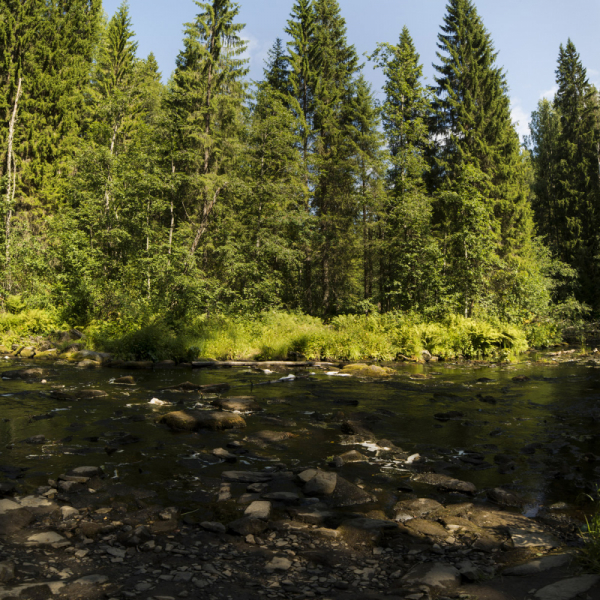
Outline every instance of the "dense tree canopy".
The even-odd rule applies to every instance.
[[[269,52],[262,82],[249,82],[243,29],[238,4],[230,0],[196,1],[197,16],[186,28],[175,70],[164,84],[154,56],[140,57],[127,2],[104,21],[100,0],[0,0],[0,187],[3,215],[1,232],[4,299],[17,293],[32,305],[52,304],[75,321],[141,319],[157,313],[176,320],[196,312],[254,312],[277,307],[331,318],[340,313],[399,310],[430,315],[490,315],[519,324],[549,314],[553,302],[574,296],[598,311],[600,181],[598,171],[600,116],[598,96],[571,41],[560,49],[555,100],[541,102],[532,119],[528,151],[521,146],[511,120],[506,75],[498,65],[493,41],[472,0],[449,0],[439,36],[435,86],[425,87],[419,53],[406,26],[395,43],[380,43],[369,58],[386,76],[380,102],[366,81],[338,0],[296,0],[283,33]]]

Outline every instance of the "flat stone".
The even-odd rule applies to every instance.
[[[287,570],[291,567],[292,563],[290,560],[284,557],[279,557],[275,556],[270,562],[265,565],[265,567],[268,571],[281,570]]]
[[[561,554],[559,555],[547,556],[527,563],[506,569],[502,573],[503,575],[518,576],[526,576],[535,574],[566,566],[573,560],[573,556],[570,554]]]
[[[52,531],[47,532],[42,532],[31,536],[27,538],[27,541],[31,543],[42,544],[44,545],[62,542],[66,539],[61,535]]]
[[[329,472],[319,471],[316,475],[307,482],[304,488],[304,493],[308,495],[329,495],[334,492],[337,482],[337,474]]]
[[[80,578],[75,581],[74,584],[83,585],[100,585],[106,583],[108,580],[108,576],[104,575],[96,574],[91,574]]]
[[[509,528],[509,533],[512,539],[515,548],[524,548],[541,546],[548,547],[557,547],[561,544],[555,537],[547,533],[515,528]]]
[[[19,509],[21,508],[20,504],[8,499],[2,499],[0,502],[0,515],[4,514],[10,511]]]
[[[271,502],[267,501],[255,500],[247,507],[244,513],[246,517],[253,517],[259,519],[268,520],[270,515],[271,509]]]
[[[438,489],[443,490],[459,492],[467,494],[475,494],[477,490],[475,485],[471,483],[455,479],[445,475],[429,473],[415,475],[414,480],[425,484],[434,486]]]
[[[81,466],[73,469],[69,471],[69,474],[80,477],[91,477],[103,474],[102,468],[94,466]]]
[[[455,589],[460,585],[460,574],[457,569],[447,564],[439,563],[426,563],[419,564],[414,567],[402,578],[402,582],[409,585],[424,585],[435,591],[443,591]]]
[[[236,411],[245,412],[262,410],[260,406],[256,401],[254,397],[248,396],[236,397],[220,398],[212,402],[212,405],[226,411]]]
[[[436,522],[418,518],[410,520],[406,523],[406,527],[412,532],[419,536],[432,537],[437,537],[446,538],[448,535],[448,531],[440,524]]]
[[[533,596],[538,600],[571,600],[575,598],[580,594],[587,592],[591,588],[600,582],[600,575],[585,575],[583,576],[566,579],[544,587],[537,591]]]
[[[307,483],[316,476],[318,472],[317,469],[308,469],[298,474],[298,477],[302,483]]]
[[[210,411],[191,410],[187,411],[176,411],[168,413],[159,419],[159,423],[164,423],[170,428],[177,431],[196,431],[200,429],[206,429],[216,431],[246,427],[246,422],[242,417],[234,413],[217,411]]]
[[[67,506],[63,506],[62,508],[61,506],[62,519],[67,520],[77,516],[80,514],[78,510],[73,507]]]
[[[245,471],[226,471],[222,473],[222,479],[229,482],[242,483],[265,483],[271,481],[273,477],[272,473]]]
[[[406,513],[415,518],[422,517],[436,510],[443,508],[442,504],[432,499],[424,498],[420,498],[416,499],[406,500],[398,502],[393,509],[399,513]]]
[[[222,523],[216,522],[205,522],[207,521],[200,523],[200,526],[207,531],[215,533],[226,533],[226,528]]]

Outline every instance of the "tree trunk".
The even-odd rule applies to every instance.
[[[8,183],[7,187],[6,204],[5,235],[5,266],[7,279],[6,280],[9,291],[11,286],[9,274],[10,258],[10,237],[12,216],[14,199],[16,191],[16,163],[13,149],[14,135],[17,117],[19,100],[22,92],[22,78],[19,78],[16,96],[9,126],[7,160],[7,177]]]

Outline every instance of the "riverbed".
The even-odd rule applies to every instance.
[[[596,490],[600,475],[600,369],[595,363],[526,361],[513,365],[465,363],[393,364],[395,375],[380,378],[346,377],[338,368],[220,369],[78,369],[68,365],[5,360],[4,371],[38,366],[46,370],[44,376],[24,380],[3,378],[0,387],[2,411],[0,426],[0,480],[15,483],[22,493],[30,493],[78,465],[101,466],[107,478],[127,489],[142,489],[157,501],[196,514],[201,521],[218,491],[223,472],[233,469],[254,471],[316,467],[339,472],[375,496],[376,502],[368,507],[389,511],[403,493],[440,496],[450,492],[418,482],[418,473],[437,473],[475,485],[475,496],[484,498],[487,490],[500,487],[515,493],[523,502],[519,510],[529,516],[558,503],[573,505]],[[189,409],[214,410],[212,403],[218,397],[253,396],[261,409],[243,415],[246,428],[226,431],[175,432],[158,422],[165,413]],[[200,385],[227,383],[231,389],[219,395],[165,389],[185,382]],[[106,396],[75,400],[55,400],[51,391],[101,390]],[[334,458],[355,449],[366,459],[342,464]],[[124,376],[133,376],[135,384],[119,385],[114,382]],[[232,455],[226,461],[213,454],[218,448]],[[343,425],[356,424],[358,434]]]

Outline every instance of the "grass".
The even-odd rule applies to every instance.
[[[476,359],[514,357],[528,348],[526,333],[517,327],[501,323],[453,316],[439,322],[428,322],[417,316],[398,313],[338,316],[327,323],[318,318],[296,313],[273,311],[250,317],[222,316],[213,317],[199,316],[170,327],[158,316],[143,323],[94,323],[87,330],[89,341],[94,348],[110,352],[121,358],[160,360],[164,359],[187,360],[202,358],[221,360],[244,359],[271,360],[301,357],[312,360],[373,361],[394,361],[401,355],[417,358],[424,349],[445,360],[460,357]]]
[[[600,487],[594,497],[587,495],[588,499],[592,500],[596,504],[594,514],[588,519],[586,516],[586,525],[581,534],[584,542],[584,546],[578,557],[580,564],[588,571],[596,573],[600,573]]]

